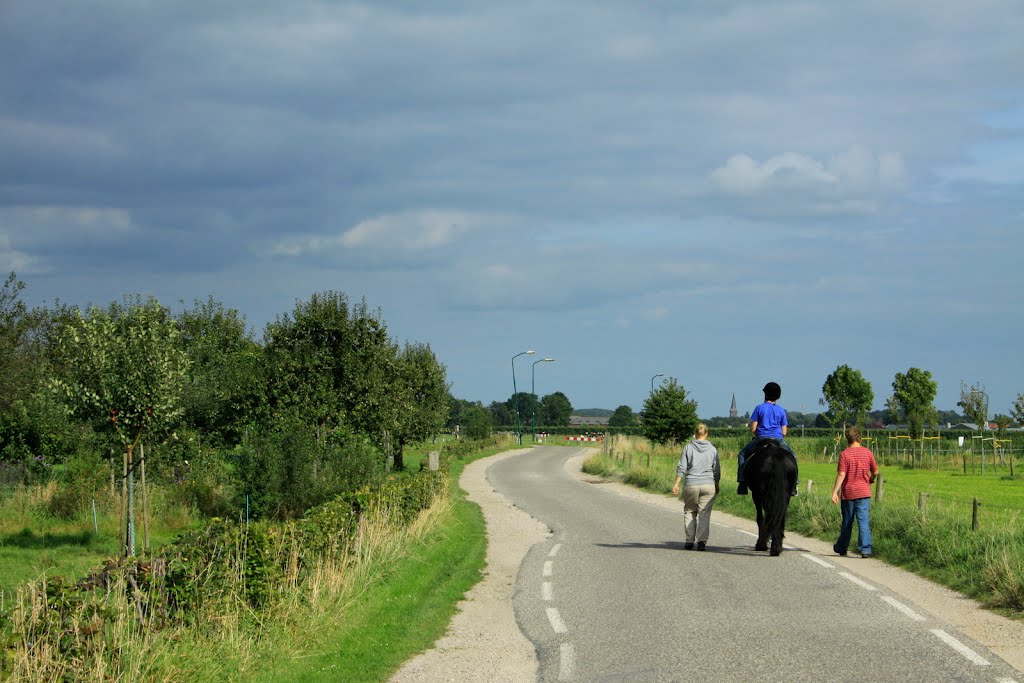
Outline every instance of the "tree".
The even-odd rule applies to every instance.
[[[463,423],[465,430],[466,436],[471,439],[483,439],[489,437],[491,433],[492,427],[491,419],[492,413],[488,410],[477,404],[467,408]]]
[[[514,408],[510,408],[508,402],[492,401],[488,408],[491,415],[491,423],[496,426],[507,427],[516,425],[516,418]]]
[[[425,440],[437,434],[442,428],[449,413],[450,392],[446,379],[446,368],[437,359],[429,345],[417,343],[407,343],[397,356],[397,390],[400,402],[395,432],[394,469],[404,470],[403,450],[407,443]]]
[[[1018,424],[1024,426],[1024,393],[1018,394],[1013,404],[1011,411],[1014,418]]]
[[[57,351],[67,374],[51,381],[51,387],[66,403],[73,414],[97,428],[111,430],[124,448],[124,468],[125,480],[122,484],[122,549],[125,554],[133,553],[133,515],[128,507],[131,493],[127,488],[136,466],[134,452],[145,432],[157,434],[170,430],[183,413],[181,400],[190,363],[179,342],[179,329],[166,309],[152,298],[143,301],[137,296],[121,304],[113,303],[106,309],[93,307],[64,328],[59,337]]]
[[[253,423],[265,405],[266,376],[263,350],[247,329],[245,318],[236,309],[229,309],[210,298],[206,302],[196,301],[193,309],[184,311],[178,317],[181,345],[191,362],[191,369],[183,396],[184,422],[217,443],[230,446],[240,443],[246,426]]]
[[[975,423],[981,432],[985,429],[988,419],[988,396],[983,386],[979,384],[968,386],[965,381],[961,381],[960,401],[956,404],[963,409],[965,415],[969,421]]]
[[[313,431],[319,445],[336,438],[342,440],[353,432],[370,437],[377,446],[387,450],[397,427],[399,407],[398,395],[392,386],[397,374],[397,347],[388,336],[387,329],[378,311],[370,311],[365,301],[350,307],[346,294],[328,291],[314,294],[308,302],[298,302],[291,316],[282,316],[269,325],[265,332],[271,410],[294,412]]]
[[[923,434],[924,424],[935,416],[933,404],[937,391],[937,383],[931,379],[931,372],[912,367],[905,373],[897,373],[892,384],[893,393],[887,404],[888,408],[907,422],[912,438],[920,438]]]
[[[996,423],[999,435],[1004,436],[1008,427],[1013,424],[1013,419],[1009,416],[1002,414],[997,414],[991,419]]]
[[[645,401],[641,415],[644,436],[653,441],[660,443],[685,440],[691,436],[698,422],[696,401],[688,398],[685,388],[677,383],[676,378],[669,378],[667,382],[663,382]]]
[[[561,392],[555,392],[542,398],[538,410],[538,419],[542,421],[538,423],[547,426],[569,426],[573,409],[571,403],[565,394]]]
[[[631,407],[626,405],[619,405],[609,418],[608,425],[611,427],[631,427],[636,426],[637,421],[636,416]]]
[[[515,427],[521,424],[525,432],[530,426],[534,411],[538,411],[538,416],[540,406],[536,395],[532,393],[522,392],[518,392],[510,397],[506,402],[506,410],[501,412],[506,413],[508,421],[506,424]],[[519,420],[517,423],[516,412],[517,404],[519,412]]]
[[[833,425],[841,425],[844,431],[847,424],[859,424],[872,406],[874,398],[870,383],[859,372],[845,364],[837,367],[835,371],[827,377],[822,388],[823,398],[819,400],[821,405],[826,405]]]

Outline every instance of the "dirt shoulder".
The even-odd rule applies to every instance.
[[[518,568],[531,546],[549,537],[550,530],[492,489],[485,476],[489,465],[525,451],[510,451],[469,464],[459,480],[469,499],[481,506],[486,522],[488,538],[487,564],[484,579],[466,595],[446,634],[432,648],[409,661],[391,680],[396,683],[414,683],[438,681],[535,681],[539,668],[535,649],[517,627],[512,601]],[[1024,624],[986,611],[976,601],[881,561],[836,557],[828,543],[788,532],[787,543],[901,595],[986,647],[1019,671],[1024,672]],[[681,503],[673,498],[643,491],[581,472],[582,462],[591,453],[585,452],[568,459],[564,469],[584,481],[601,482],[604,488],[639,501],[682,512]],[[756,524],[751,520],[714,511],[713,522],[756,533]]]

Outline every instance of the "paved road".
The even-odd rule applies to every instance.
[[[753,538],[742,530],[714,523],[707,553],[682,550],[682,508],[666,509],[603,490],[601,484],[585,483],[563,470],[564,462],[579,450],[550,446],[496,463],[486,473],[493,487],[553,530],[553,537],[532,547],[520,569],[513,602],[520,627],[538,649],[542,681],[879,681],[919,682],[964,681],[1003,683],[1020,680],[1019,674],[996,656],[907,599],[796,548],[775,559],[753,551]]]

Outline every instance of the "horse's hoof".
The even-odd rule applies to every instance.
[[[755,545],[755,550],[760,551],[766,551],[768,550],[768,546],[766,543],[764,544],[759,543]]]
[[[770,552],[770,556],[774,556],[773,557],[781,555],[782,549],[781,547],[777,548],[773,547]]]

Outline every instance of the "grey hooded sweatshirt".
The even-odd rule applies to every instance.
[[[717,449],[710,441],[693,439],[684,447],[677,468],[677,476],[685,477],[685,486],[695,486],[707,484],[714,484],[720,480],[721,472]]]

